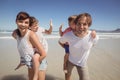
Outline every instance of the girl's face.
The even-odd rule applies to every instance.
[[[29,26],[29,22],[30,24],[29,19],[24,19],[26,20],[17,20],[16,23],[18,27],[19,30],[22,31],[27,30]]]
[[[30,28],[30,30],[33,30],[31,31],[36,32],[38,28],[38,23],[34,23]]]

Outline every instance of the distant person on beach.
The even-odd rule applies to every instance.
[[[72,72],[74,66],[76,67],[78,72],[79,78],[79,80],[89,80],[89,75],[87,67],[87,60],[91,49],[94,43],[95,44],[98,40],[98,36],[95,34],[96,35],[91,35],[92,33],[92,31],[89,30],[89,26],[90,27],[92,23],[92,19],[90,14],[88,13],[81,13],[83,14],[79,14],[75,20],[75,24],[76,26],[74,31],[71,31],[66,33],[59,39],[59,43],[63,45],[66,44],[66,41],[69,45],[69,56],[67,65],[66,69],[67,67],[67,73],[65,74],[65,78],[66,80],[70,80],[71,76],[71,72]],[[95,32],[93,30],[93,32],[94,34]]]
[[[39,78],[40,74],[42,74],[42,73],[39,69],[39,73],[36,75],[32,74],[34,73],[33,65],[33,61],[32,63],[34,53],[37,53],[35,52],[35,48],[36,48],[40,56],[39,55],[39,60],[40,64],[42,61],[46,56],[46,51],[44,49],[37,36],[34,32],[28,29],[30,25],[30,17],[28,13],[24,12],[19,12],[16,17],[16,23],[18,28],[15,30],[14,31],[12,35],[17,41],[17,46],[20,56],[20,64],[18,66],[22,64],[23,66],[24,64],[28,66],[28,72],[29,80],[39,80],[37,79],[41,80]]]
[[[63,25],[60,26],[59,31],[60,36],[63,36],[64,34],[73,30],[74,32],[75,28],[75,25],[74,20],[76,19],[77,15],[73,15],[68,18],[68,23],[69,27],[67,28],[63,31],[62,32],[62,27]],[[66,72],[67,63],[69,54],[69,46],[67,42],[63,45],[61,46],[63,46],[65,50],[64,61],[63,65],[63,69],[66,74],[67,70]]]

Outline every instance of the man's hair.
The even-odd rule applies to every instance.
[[[92,23],[92,19],[90,14],[88,13],[81,13],[83,14],[79,14],[76,19],[75,21],[75,25],[76,24],[82,19],[85,17],[86,17],[86,22],[88,25],[90,27]]]

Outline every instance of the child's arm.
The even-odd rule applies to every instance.
[[[47,31],[45,28],[45,33],[47,34],[51,34],[52,33],[53,23],[52,25],[52,20],[50,20],[50,27]]]
[[[63,35],[62,28],[63,24],[61,24],[59,30],[59,35],[62,36]]]
[[[95,39],[96,37],[96,31],[94,29],[91,33],[92,38]],[[94,47],[94,44],[93,45]]]
[[[96,31],[94,29],[91,33],[91,35],[93,39],[96,38]]]

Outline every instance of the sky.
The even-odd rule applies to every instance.
[[[92,16],[92,24],[90,28],[92,29],[101,30],[115,30],[116,28],[120,28],[120,0],[0,0],[0,30],[13,30],[17,28],[17,26],[15,22],[16,16],[20,11],[24,11],[28,13],[32,16],[36,17],[39,21],[39,25],[47,29],[49,28],[49,23],[52,18],[53,25],[53,29],[54,31],[58,31],[60,25],[63,24],[64,24],[63,29],[67,28],[68,26],[68,20],[67,22],[68,17],[72,15],[76,15],[87,12],[88,13]]]

